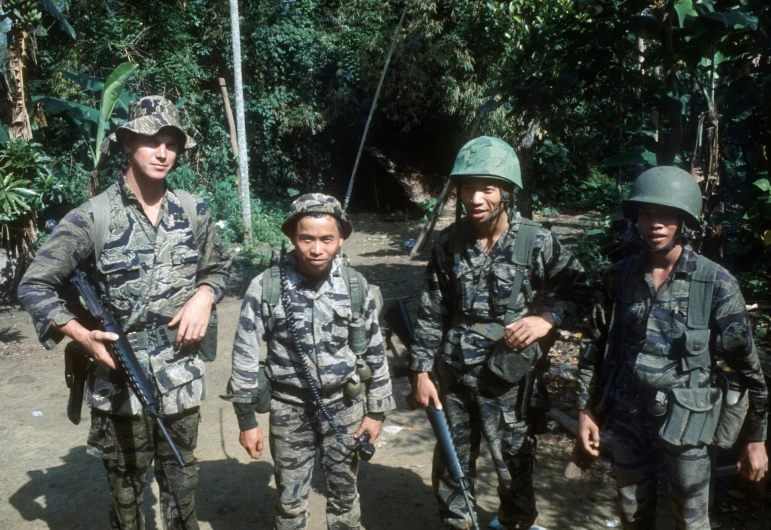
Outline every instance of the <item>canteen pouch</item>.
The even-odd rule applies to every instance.
[[[722,401],[722,392],[720,388],[709,387],[705,388],[680,388],[670,390],[668,394],[668,410],[663,424],[659,430],[660,439],[675,446],[697,446],[711,444],[714,438],[720,414]]]
[[[742,392],[728,388],[725,398],[723,402],[713,442],[713,445],[723,449],[729,449],[733,447],[739,436],[743,426],[749,407],[749,401],[747,391]]]
[[[510,383],[515,384],[519,383],[525,376],[533,365],[541,358],[542,352],[539,343],[535,342],[523,350],[519,351],[513,350],[506,345],[505,340],[500,340],[494,347],[492,353],[488,356],[486,364],[488,369],[498,377]]]
[[[216,309],[212,311],[206,333],[204,337],[199,344],[198,349],[198,357],[205,362],[212,362],[216,359],[217,349],[218,317]]]

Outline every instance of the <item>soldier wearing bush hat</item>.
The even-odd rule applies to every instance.
[[[306,528],[308,523],[308,497],[316,453],[319,449],[326,479],[327,523],[328,528],[359,528],[361,516],[357,480],[359,457],[370,458],[388,409],[394,408],[384,346],[378,323],[378,309],[373,287],[339,255],[345,239],[353,232],[351,223],[337,199],[318,193],[303,195],[294,201],[281,228],[295,246],[291,253],[253,280],[245,296],[233,348],[233,369],[225,399],[233,401],[240,428],[239,442],[254,460],[261,458],[264,442],[255,414],[269,412],[269,437],[278,493],[274,528],[281,530]],[[268,353],[265,365],[260,367],[260,345],[267,342]]]
[[[532,474],[535,460],[535,435],[543,432],[548,400],[543,374],[548,367],[547,355],[558,327],[566,324],[578,301],[586,297],[588,289],[583,268],[549,230],[521,216],[514,206],[514,194],[523,187],[517,155],[510,146],[498,138],[479,137],[462,146],[450,175],[458,192],[458,220],[439,234],[428,264],[425,285],[417,318],[411,364],[415,397],[420,406],[434,405],[445,410],[463,472],[473,479],[481,438],[486,438],[498,477],[498,525],[504,528],[530,528],[537,517]],[[434,487],[443,524],[449,528],[470,529],[471,519],[459,490],[441,459],[434,459]],[[439,386],[432,381],[429,373],[434,372]],[[467,214],[461,219],[461,205]]]
[[[612,444],[619,505],[624,528],[655,528],[657,492],[657,468],[662,462],[667,466],[672,510],[677,529],[709,530],[708,508],[710,475],[709,444],[728,449],[736,443],[746,416],[746,437],[738,442],[743,448],[738,468],[749,480],[760,480],[766,472],[768,463],[765,448],[768,396],[745,305],[737,280],[724,268],[696,253],[688,243],[688,231],[700,228],[702,197],[700,188],[689,172],[663,165],[643,172],[635,181],[623,208],[626,217],[636,222],[645,250],[610,267],[600,284],[605,319],[611,326],[601,328],[600,354],[583,359],[579,364],[578,390],[579,416],[579,448],[593,456],[599,455],[599,420],[607,418],[613,437]]]
[[[88,438],[88,452],[103,459],[111,495],[109,512],[110,528],[144,528],[143,500],[148,468],[152,465],[159,485],[163,526],[167,529],[198,529],[194,493],[198,478],[198,465],[194,455],[200,418],[199,410],[204,394],[204,360],[212,360],[216,349],[216,302],[224,296],[230,259],[219,239],[206,203],[196,196],[168,186],[166,179],[180,153],[196,144],[182,129],[176,107],[162,96],[148,96],[130,104],[129,121],[108,137],[102,147],[104,153],[128,152],[128,166],[113,186],[67,214],[44,244],[19,285],[18,298],[32,316],[41,342],[49,349],[66,336],[73,340],[65,350],[67,358],[88,359],[89,371],[73,381],[73,388],[80,388],[91,411],[91,427]],[[128,338],[149,382],[157,389],[163,421],[186,465],[181,468],[155,422],[144,415],[142,406],[123,378],[115,375],[117,367],[109,346],[118,336],[88,327],[91,323],[80,319],[60,296],[66,279],[78,265],[89,270],[107,308],[111,311]],[[80,402],[71,402],[67,413],[74,423],[80,422]]]

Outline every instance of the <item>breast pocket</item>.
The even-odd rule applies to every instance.
[[[116,309],[122,311],[130,311],[132,301],[141,296],[142,291],[140,273],[140,262],[138,254],[134,251],[120,249],[112,251],[106,251],[101,255],[96,267],[104,277],[106,290],[105,295]]]
[[[516,268],[510,264],[504,263],[494,263],[492,266],[492,287],[491,298],[492,306],[496,312],[504,312],[508,306],[510,297],[514,296],[518,297],[520,293],[513,293],[512,290],[514,286],[514,280],[516,273]]]

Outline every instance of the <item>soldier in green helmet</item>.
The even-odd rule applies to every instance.
[[[767,390],[753,341],[752,330],[737,280],[722,267],[695,253],[688,243],[688,231],[699,229],[702,200],[700,188],[689,173],[674,167],[657,167],[640,174],[623,206],[626,217],[636,223],[645,248],[641,254],[624,259],[610,269],[603,278],[601,288],[605,321],[611,324],[600,329],[603,355],[587,356],[579,363],[578,391],[580,448],[592,456],[599,455],[599,418],[606,418],[613,436],[612,449],[623,528],[656,528],[657,468],[663,461],[668,471],[671,505],[677,529],[709,530],[708,506],[710,473],[709,444],[724,448],[734,446],[747,416],[739,469],[749,480],[760,480],[767,471],[766,436]]]
[[[548,367],[547,354],[557,328],[566,324],[579,301],[589,295],[584,269],[550,231],[522,217],[513,206],[514,193],[523,186],[515,150],[498,138],[480,137],[469,142],[459,151],[451,175],[467,215],[440,233],[431,254],[415,330],[415,339],[411,354],[415,400],[422,408],[432,404],[445,411],[463,472],[473,479],[482,437],[486,438],[498,477],[499,491],[498,528],[529,529],[537,518],[533,482],[535,435],[541,431],[549,400],[541,375]],[[437,453],[434,459],[433,482],[442,522],[446,528],[468,529],[473,525],[458,484],[453,482]],[[438,385],[429,376],[433,371]]]

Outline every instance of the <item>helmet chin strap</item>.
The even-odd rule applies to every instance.
[[[683,221],[678,230],[678,231],[669,243],[660,249],[652,249],[646,242],[645,245],[648,252],[656,254],[661,254],[666,255],[678,244],[684,245],[688,243],[689,237],[688,231]]]

